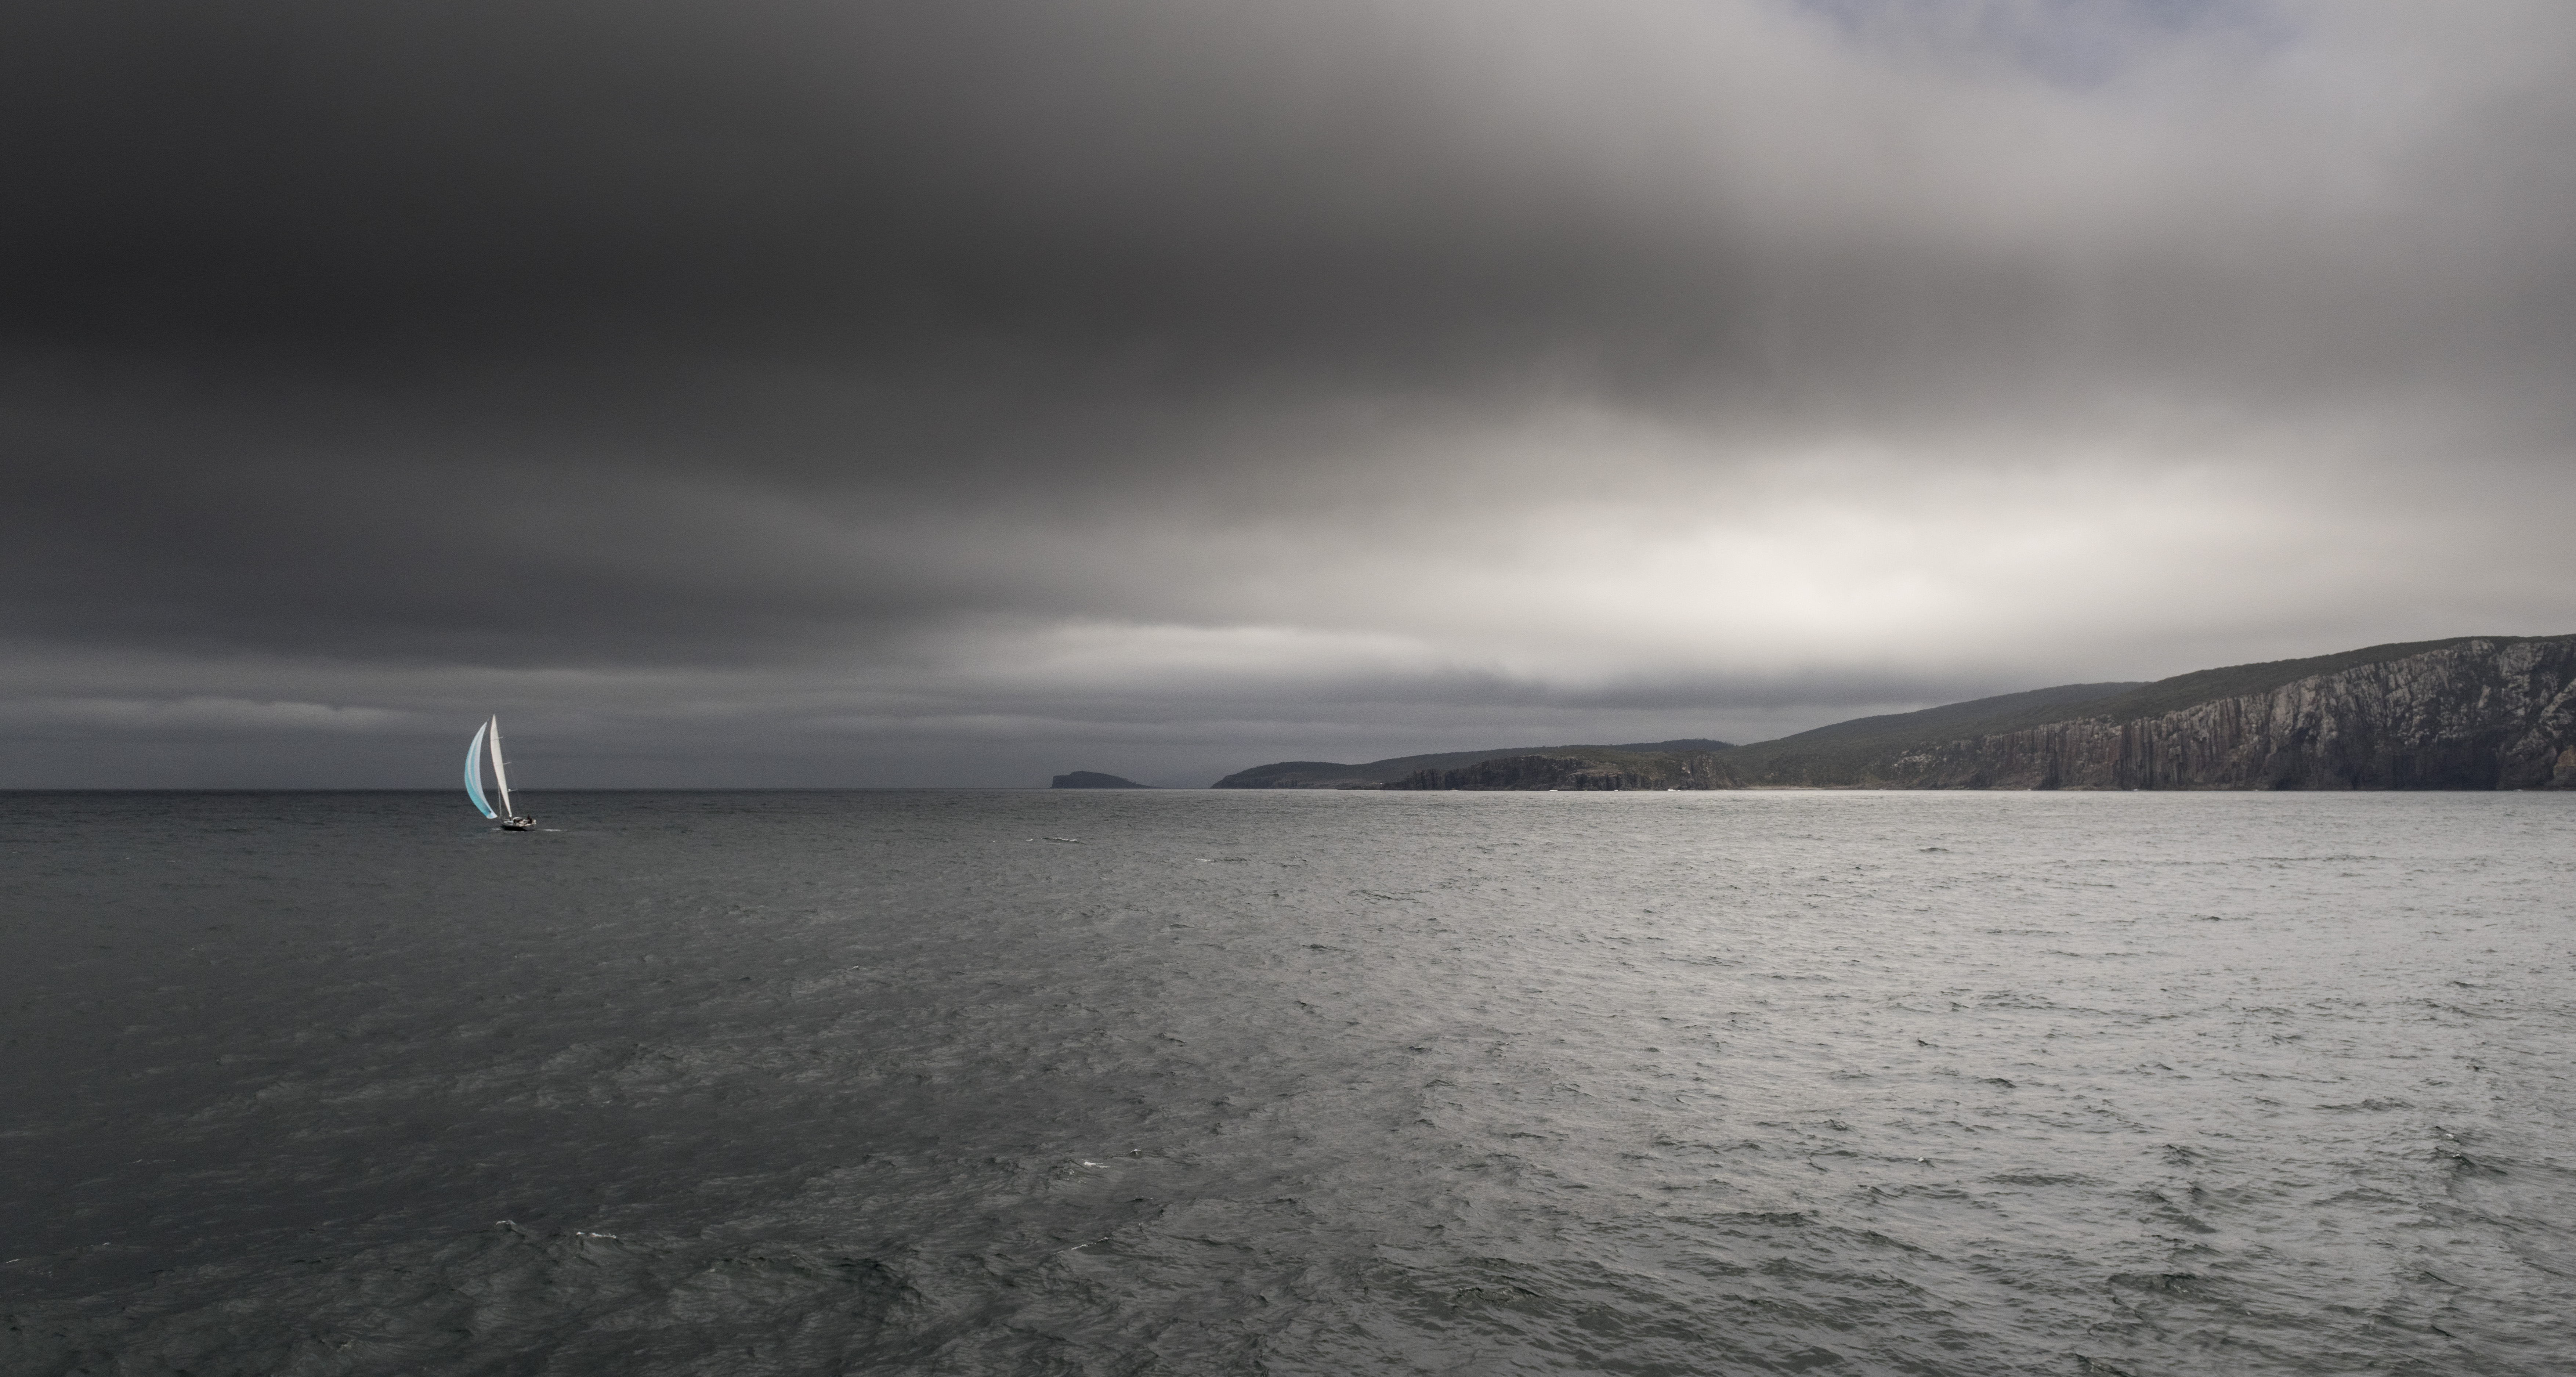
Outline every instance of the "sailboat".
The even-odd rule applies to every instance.
[[[534,818],[516,814],[511,804],[496,715],[478,728],[470,743],[464,769],[464,779],[469,798],[485,817],[499,819],[504,830],[523,831],[534,828]],[[501,808],[497,813],[487,800],[481,786],[482,756],[487,735],[490,742],[490,754],[493,780],[500,798]]]

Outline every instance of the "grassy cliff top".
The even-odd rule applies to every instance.
[[[2130,692],[2085,706],[2083,710],[2059,719],[2106,717],[2119,721],[2153,717],[2219,699],[2263,693],[2301,679],[2336,673],[2368,664],[2387,662],[2480,641],[2504,644],[2533,640],[2568,639],[2564,637],[2469,636],[2433,641],[2387,644],[2308,658],[2255,663],[2192,672],[2138,686]]]

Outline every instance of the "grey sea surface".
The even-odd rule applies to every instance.
[[[545,831],[503,835],[446,795],[0,795],[0,1253],[9,1373],[2567,1373],[2576,1351],[2576,796],[2521,794],[1439,794],[934,792],[526,795]]]

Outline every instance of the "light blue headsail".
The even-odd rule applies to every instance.
[[[478,728],[470,744],[464,770],[464,779],[470,799],[485,818],[497,818],[497,814],[487,802],[480,783],[482,745],[488,723]]]

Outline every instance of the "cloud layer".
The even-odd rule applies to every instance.
[[[12,667],[0,784],[437,783],[471,722],[497,707],[560,783],[1033,783],[1061,768],[1192,778],[1259,760],[1572,739],[1768,735],[1887,706],[2434,635],[2576,628],[2558,554],[2570,498],[2576,277],[2576,14],[2546,3],[2060,3],[2038,0],[1543,4],[759,4],[22,4],[0,19],[0,137],[13,170],[0,281],[0,623]]]

